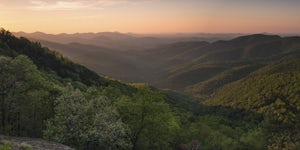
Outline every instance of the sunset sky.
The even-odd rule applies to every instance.
[[[88,32],[94,32],[113,31],[139,33],[175,33],[196,32],[219,33],[259,33],[263,32],[276,33],[300,33],[300,0],[0,0],[0,26],[11,31],[20,31],[31,32],[40,31],[48,33],[65,33]]]

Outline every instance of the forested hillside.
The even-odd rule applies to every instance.
[[[294,149],[293,145],[300,142],[300,103],[300,55],[286,57],[272,64],[262,68],[254,72],[242,79],[226,85],[218,90],[209,98],[203,103],[216,106],[227,106],[233,108],[237,108],[259,113],[263,115],[265,119],[264,121],[267,129],[271,132],[271,136],[269,136],[269,141],[281,141],[281,145]],[[274,144],[269,147],[276,149],[279,145]]]
[[[34,43],[24,38],[17,38],[3,28],[0,35],[1,55],[0,63],[1,69],[0,76],[1,82],[0,86],[1,90],[1,134],[19,136],[38,137],[62,143],[80,149],[137,149],[151,147],[172,147],[168,142],[174,140],[170,132],[175,132],[178,125],[173,113],[171,111],[168,104],[164,102],[164,96],[158,91],[154,91],[146,86],[135,87],[101,77],[82,66],[74,63],[63,57],[59,54],[42,47],[39,43]],[[164,133],[156,132],[148,132],[153,127],[159,128],[166,131],[174,125],[174,129]],[[156,137],[162,136],[163,139],[143,139],[141,137],[149,135]],[[165,125],[157,121],[166,113]],[[134,121],[134,119],[140,120],[139,114],[144,114],[145,122]],[[137,106],[141,105],[141,109],[137,109],[130,105]],[[134,118],[134,111],[136,111],[137,118]],[[129,113],[118,113],[123,110]],[[147,99],[143,99],[144,95],[148,95]],[[158,143],[165,142],[164,146]],[[153,143],[157,145],[149,145]]]
[[[147,84],[127,84],[100,76],[92,71],[67,59],[60,54],[44,47],[39,43],[30,41],[25,38],[17,38],[3,28],[0,33],[0,121],[0,133],[6,135],[36,137],[65,144],[76,149],[176,149],[180,150],[199,149],[279,149],[300,149],[299,133],[300,91],[299,57],[299,37],[285,38],[274,36],[255,35],[242,37],[228,41],[221,41],[212,43],[202,42],[182,42],[164,46],[161,51],[153,49],[138,55],[153,68],[161,63],[159,72],[153,73],[160,76],[161,80],[156,80],[157,85],[180,90],[197,96],[197,98],[169,90],[162,91]],[[268,47],[277,48],[261,55],[259,49],[263,50]],[[231,52],[239,55],[222,55]],[[174,47],[176,53],[170,53]],[[171,62],[180,62],[174,66]],[[164,76],[166,82],[161,81]],[[81,44],[72,47],[83,46]],[[154,56],[157,61],[153,61]]]

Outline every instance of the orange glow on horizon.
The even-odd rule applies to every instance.
[[[0,6],[0,26],[14,32],[20,31],[29,32],[34,32],[39,31],[49,33],[65,33],[88,32],[97,32],[112,31],[138,33],[188,33],[195,32],[218,33],[256,33],[260,32],[279,33],[300,33],[300,10],[298,6],[300,6],[300,2],[289,0],[285,2],[277,1],[271,4],[266,0],[251,2],[239,2],[216,0],[207,1],[203,0],[189,0],[185,1],[175,0],[167,0],[163,1],[157,0],[140,0],[142,1],[126,0],[121,1],[113,0],[96,0],[92,1],[86,0],[76,0],[72,1],[60,0],[51,0],[51,2],[46,2],[39,0],[24,0],[20,1],[14,0],[5,0]]]

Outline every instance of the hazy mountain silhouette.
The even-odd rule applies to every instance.
[[[271,35],[257,34],[237,37],[231,40],[221,40],[213,42],[195,41],[183,41],[166,44],[159,44],[155,41],[161,38],[172,39],[169,37],[142,37],[137,35],[107,32],[99,33],[70,34],[50,35],[38,32],[29,35],[33,38],[42,38],[38,40],[44,45],[59,52],[69,57],[76,62],[84,65],[95,71],[121,80],[127,82],[148,82],[158,87],[184,91],[198,95],[210,93],[206,86],[212,89],[221,87],[226,84],[240,79],[246,76],[250,73],[279,59],[285,56],[299,53],[300,45],[300,37],[282,37],[275,35]],[[123,41],[129,45],[132,43],[139,43],[142,48],[138,50],[135,49],[125,51],[116,47],[127,47],[124,49],[130,49],[129,46],[119,45],[113,48],[102,46],[110,43],[116,43],[116,41]],[[149,49],[149,45],[139,41],[148,41],[148,44],[152,42],[152,46],[157,45]],[[56,42],[49,42],[50,40],[57,41],[61,39],[60,43]],[[220,80],[227,80],[221,82],[217,84]],[[93,42],[98,40],[99,44]],[[47,37],[47,41],[42,39]],[[104,41],[108,41],[104,45]]]
[[[47,34],[40,32],[29,33],[21,32],[17,32],[13,34],[19,37],[21,36],[29,38],[35,40],[42,40],[64,44],[73,43],[73,42],[92,45],[110,48],[120,51],[135,50],[141,50],[149,48],[153,48],[164,44],[168,44],[181,41],[214,41],[224,39],[230,39],[236,37],[241,34],[169,34],[171,35],[165,34],[150,34],[146,35],[140,34],[132,34],[128,33],[110,32],[89,33],[85,33],[65,34],[66,33],[58,34]]]

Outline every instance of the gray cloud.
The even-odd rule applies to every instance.
[[[122,4],[133,4],[148,1],[152,1],[150,0],[3,0],[5,1],[0,0],[2,5],[11,8],[19,8],[21,7],[26,9],[37,10],[73,10],[91,8],[96,9],[100,9],[109,6],[117,5]]]

